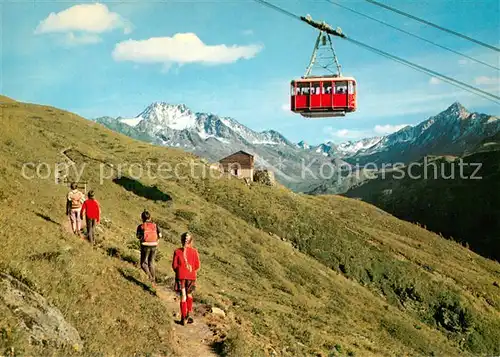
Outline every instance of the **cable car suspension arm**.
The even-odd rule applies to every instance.
[[[348,37],[344,34],[343,34],[340,28],[334,29],[329,25],[323,21],[322,23],[313,20],[310,15],[306,15],[308,16],[300,16],[300,20],[301,20],[314,27],[318,29],[331,35],[337,36],[339,37],[346,38]]]
[[[341,77],[341,67],[339,63],[329,34],[325,33],[324,31],[320,31],[320,32],[315,43],[314,49],[308,66],[305,74],[303,78],[307,78],[311,76],[312,70],[316,63],[318,52],[321,43],[322,41],[323,46],[326,46],[326,40],[328,40],[329,48],[333,55],[333,59],[335,63],[337,69],[336,76]],[[325,69],[333,73],[328,67],[328,65],[324,66],[321,66]]]

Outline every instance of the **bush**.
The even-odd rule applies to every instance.
[[[235,357],[248,356],[250,357],[255,356],[259,356],[259,352],[250,344],[248,343],[248,339],[244,336],[243,332],[237,327],[233,326],[230,330],[227,336],[221,344],[220,351],[220,355],[224,357]]]
[[[197,215],[195,212],[178,209],[174,213],[176,217],[189,221],[193,221],[196,217]]]
[[[451,292],[444,292],[439,296],[437,304],[434,307],[434,313],[433,317],[437,324],[448,331],[456,333],[464,333],[470,330],[473,326],[473,317],[469,309],[463,306],[458,295]]]

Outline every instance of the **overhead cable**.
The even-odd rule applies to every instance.
[[[496,47],[475,39],[465,35],[449,29],[443,27],[428,21],[417,17],[387,5],[381,3],[374,0],[364,0],[372,4],[386,9],[399,14],[420,22],[438,29],[454,35],[470,41],[495,51],[500,52],[500,48]]]
[[[343,5],[335,1],[331,0],[325,0],[334,5],[354,13],[379,23],[408,35],[426,42],[438,47],[466,58],[489,67],[496,70],[500,71],[500,68],[487,63],[447,47],[436,43],[432,41],[410,32],[385,22],[377,19],[371,16],[365,14]]]

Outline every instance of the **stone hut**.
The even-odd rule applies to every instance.
[[[253,155],[243,151],[239,151],[219,160],[220,167],[224,172],[232,174],[234,176],[252,181],[254,177],[254,164],[255,160]]]

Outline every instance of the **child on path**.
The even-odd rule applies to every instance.
[[[192,294],[195,289],[196,277],[196,273],[200,266],[199,256],[197,250],[192,245],[194,237],[188,232],[182,234],[181,239],[182,248],[176,249],[173,256],[172,267],[176,274],[175,283],[175,289],[181,296],[180,308],[181,314],[181,325],[184,325],[186,321],[189,323],[193,323],[193,318],[189,315],[192,312],[193,298]]]
[[[93,190],[88,192],[88,199],[83,203],[80,214],[80,217],[82,220],[85,213],[86,219],[87,235],[89,242],[93,245],[95,241],[94,236],[95,225],[100,223],[100,206],[97,200],[94,199],[95,195]]]
[[[140,264],[142,269],[147,275],[153,287],[156,287],[156,280],[154,264],[154,259],[157,251],[158,241],[162,236],[158,225],[152,222],[150,213],[146,210],[144,210],[141,217],[143,223],[137,227],[136,234],[141,243],[141,257]]]

